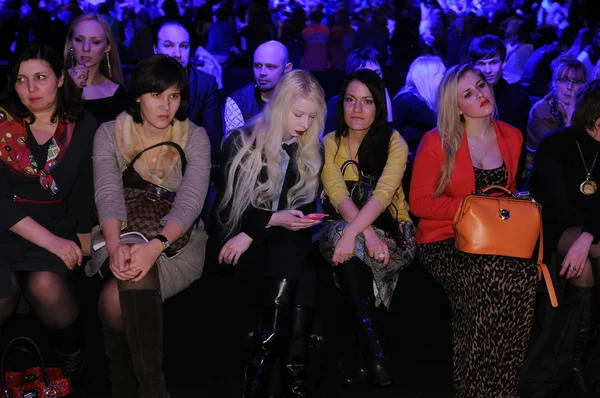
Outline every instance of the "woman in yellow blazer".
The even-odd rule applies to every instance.
[[[325,155],[325,164],[321,175],[324,188],[324,205],[331,204],[330,219],[326,222],[321,240],[321,250],[326,259],[333,264],[336,283],[345,297],[347,304],[346,308],[352,315],[342,315],[344,338],[349,346],[342,351],[350,354],[341,359],[344,384],[360,383],[366,374],[373,385],[386,386],[391,384],[391,378],[387,368],[387,360],[382,347],[374,314],[375,308],[381,304],[389,307],[398,277],[398,272],[411,262],[416,253],[415,229],[408,214],[409,209],[402,187],[402,179],[408,154],[408,146],[398,133],[388,127],[384,84],[378,73],[363,68],[351,74],[344,84],[337,110],[337,130],[324,137]],[[360,173],[373,189],[367,202],[354,203],[347,181],[358,181]],[[355,345],[358,336],[362,344],[362,352],[367,365],[366,371],[355,365],[363,361],[351,354],[361,352]],[[354,162],[342,171],[345,163],[350,160]]]

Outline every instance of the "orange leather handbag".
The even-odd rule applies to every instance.
[[[521,258],[532,258],[539,240],[539,245],[537,262],[538,276],[544,278],[553,308],[557,307],[558,303],[549,271],[543,261],[543,234],[541,210],[541,205],[527,195],[519,194],[513,195],[511,191],[501,186],[494,185],[464,197],[454,219],[455,243],[456,248],[461,251],[474,254],[507,256]],[[503,194],[495,196],[490,195],[491,190],[500,190]]]

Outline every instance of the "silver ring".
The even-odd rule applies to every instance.
[[[380,253],[378,256],[378,257],[383,259],[384,257],[385,259],[385,254],[384,253]]]

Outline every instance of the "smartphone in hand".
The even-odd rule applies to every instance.
[[[303,218],[308,219],[315,220],[319,220],[329,216],[327,215],[329,214],[317,213],[312,213],[304,216]]]

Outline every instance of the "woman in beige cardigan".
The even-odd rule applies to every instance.
[[[114,121],[103,124],[96,134],[94,145],[94,174],[95,196],[102,236],[98,230],[92,240],[97,241],[104,239],[106,246],[94,252],[89,275],[106,263],[112,276],[105,284],[100,298],[99,311],[104,327],[105,349],[110,361],[110,374],[113,397],[168,398],[162,366],[162,301],[182,291],[201,275],[204,262],[206,239],[203,224],[193,227],[201,211],[208,188],[210,168],[210,144],[205,130],[186,120],[184,111],[186,106],[188,89],[185,71],[175,59],[160,55],[155,55],[138,63],[132,74],[130,92],[132,99],[129,108]],[[141,182],[150,182],[176,193],[171,211],[161,220],[162,230],[157,237],[148,241],[140,236],[123,236],[121,231],[127,224],[127,210],[123,190],[123,170],[143,150],[166,141],[174,142],[183,149],[187,165],[183,174],[182,160],[176,147],[164,145],[148,150],[132,164]],[[167,249],[191,228],[193,229],[188,243],[175,253]]]

